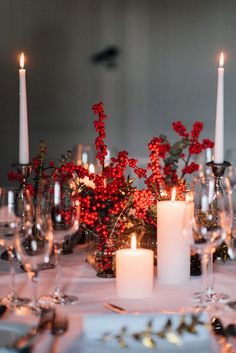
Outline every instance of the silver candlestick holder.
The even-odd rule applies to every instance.
[[[226,168],[231,166],[231,164],[227,161],[222,162],[224,163],[216,163],[213,161],[209,162],[206,165],[212,168],[212,171],[215,178],[219,178],[223,176]]]
[[[222,162],[224,163],[216,163],[213,161],[209,162],[206,165],[212,169],[212,172],[214,176],[215,182],[215,186],[218,191],[220,190],[220,179],[224,176],[225,172],[225,169],[231,166],[231,164],[227,161]]]
[[[226,161],[225,161],[222,163],[216,163],[213,161],[206,163],[206,165],[210,167],[211,167],[215,180],[216,191],[220,189],[220,178],[224,176],[225,170],[226,168],[231,166],[230,162]]]
[[[20,189],[25,190],[27,184],[27,180],[29,177],[32,171],[32,166],[29,162],[28,164],[18,164],[14,165],[17,167],[18,174],[22,177],[21,186],[20,184]]]

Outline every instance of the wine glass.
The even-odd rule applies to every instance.
[[[51,201],[51,215],[53,231],[54,247],[55,260],[56,278],[56,285],[53,294],[43,296],[39,299],[42,303],[59,304],[65,305],[68,304],[72,304],[78,301],[78,297],[63,293],[61,282],[61,255],[63,247],[63,243],[66,241],[78,231],[79,227],[80,205],[76,197],[77,189],[75,181],[71,179],[61,181],[57,180],[50,185],[50,192],[47,194],[52,196]]]
[[[211,195],[210,197],[216,193],[221,194],[224,205],[226,220],[225,224],[226,230],[226,236],[224,240],[228,247],[228,253],[231,254],[232,252],[232,244],[231,240],[232,236],[233,209],[232,196],[232,190],[229,179],[225,177],[215,179],[213,177],[209,179],[209,192]],[[229,295],[225,293],[216,293],[213,282],[213,256],[216,249],[214,247],[209,250],[208,254],[207,265],[207,278],[206,278],[208,298],[209,301],[220,302],[225,302],[229,299]],[[201,292],[194,293],[194,300],[200,300],[201,296]],[[197,178],[195,178],[194,183],[196,182]]]
[[[236,149],[230,149],[226,151],[225,161],[226,160],[228,161],[232,164],[226,170],[226,175],[229,179],[231,183],[232,188],[235,192],[236,190]]]
[[[222,243],[226,238],[230,222],[230,215],[228,200],[220,191],[215,179],[203,177],[204,178],[195,178],[193,185],[193,199],[191,200],[186,199],[186,207],[185,211],[183,232],[185,236],[201,257],[202,271],[202,288],[200,301],[203,306],[210,301],[217,301],[217,294],[212,295],[208,290],[209,285],[208,283],[207,268],[209,264],[209,258],[208,254],[213,252],[216,247]]]
[[[23,195],[18,202],[18,211],[21,216],[22,222],[21,228],[16,237],[15,242],[15,246],[17,257],[22,264],[32,282],[32,298],[30,303],[26,307],[21,307],[23,314],[31,313],[40,315],[42,307],[37,298],[37,283],[38,273],[43,263],[48,263],[50,255],[52,251],[53,243],[53,238],[51,218],[44,203],[41,198],[37,197],[34,206],[30,199]]]
[[[18,193],[15,189],[11,188],[1,187],[0,190],[0,244],[7,248],[10,270],[10,293],[5,297],[0,300],[5,305],[12,307],[15,306],[19,306],[28,303],[30,299],[17,296],[16,291],[15,279],[14,260],[14,240],[16,235],[20,228],[21,224],[21,220],[17,214],[17,207]]]
[[[215,180],[215,193],[221,194],[224,205],[225,217],[225,224],[224,224],[226,232],[226,236],[224,241],[227,245],[228,249],[228,254],[230,254],[232,234],[233,216],[233,208],[232,189],[230,181],[228,177],[222,177]],[[210,286],[209,287],[209,294],[212,300],[212,301],[224,303],[229,300],[229,295],[225,293],[217,293],[214,288],[212,279],[213,269],[213,257],[214,251],[211,251],[209,255],[210,256],[209,261],[209,276],[210,274],[209,282]]]
[[[233,206],[234,204],[233,210],[233,214],[232,229],[231,238],[227,244],[229,248],[228,253],[230,257],[230,258],[235,259],[236,257],[236,149],[228,149],[226,152],[225,160],[229,161],[231,164],[226,170],[226,174],[230,182],[232,190]]]

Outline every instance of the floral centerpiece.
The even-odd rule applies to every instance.
[[[32,183],[28,182],[27,187],[33,195],[37,195],[39,183],[44,182],[48,191],[51,180],[58,180],[62,183],[69,179],[73,179],[73,186],[75,183],[79,192],[78,196],[81,206],[81,215],[80,219],[81,229],[85,231],[94,246],[94,264],[98,271],[98,276],[114,276],[114,253],[117,248],[126,247],[132,233],[136,233],[140,245],[146,236],[156,238],[156,229],[157,225],[156,214],[156,201],[164,199],[169,199],[172,188],[176,187],[178,199],[183,199],[187,186],[186,176],[198,171],[199,165],[191,161],[192,156],[200,153],[207,148],[212,148],[215,144],[207,138],[200,141],[200,135],[204,124],[196,121],[189,132],[180,121],[173,123],[172,127],[179,137],[178,141],[172,144],[165,135],[156,136],[148,143],[149,161],[145,168],[140,168],[138,160],[129,156],[128,151],[120,151],[117,156],[112,157],[109,165],[105,166],[105,158],[107,154],[107,146],[105,142],[106,134],[105,123],[107,119],[102,103],[98,103],[91,108],[97,117],[93,124],[98,135],[95,141],[97,153],[96,157],[101,167],[101,174],[90,173],[85,167],[76,165],[71,162],[71,151],[56,160],[49,160],[45,143],[41,143],[39,153],[33,160]],[[134,176],[143,179],[145,187],[141,189],[135,188],[135,180]],[[9,174],[9,179],[20,181],[21,176],[12,170]],[[92,182],[87,185],[86,177]],[[151,244],[155,247],[155,241]]]
[[[105,143],[105,122],[108,116],[104,113],[103,104],[99,103],[93,106],[93,111],[99,118],[93,122],[98,135],[95,141],[97,153],[97,158],[102,168],[101,175],[90,174],[89,177],[94,183],[95,188],[87,187],[82,188],[80,195],[82,210],[81,221],[90,235],[96,239],[96,245],[97,255],[100,260],[98,264],[99,274],[104,275],[113,273],[112,254],[117,248],[127,244],[127,240],[134,231],[142,242],[143,236],[156,237],[156,201],[170,198],[171,189],[175,186],[177,190],[177,198],[182,199],[187,188],[186,176],[198,170],[199,165],[191,161],[192,156],[200,153],[207,148],[213,148],[214,143],[208,139],[199,140],[204,123],[198,122],[194,123],[190,133],[180,121],[173,123],[173,129],[180,136],[180,140],[171,145],[166,136],[162,135],[153,138],[148,145],[150,160],[146,168],[138,168],[138,159],[130,158],[127,151],[122,151],[118,153],[117,157],[113,157],[109,165],[105,167],[104,163],[107,152],[107,147]],[[143,179],[146,187],[140,190],[135,187],[133,178],[128,174],[132,172],[139,178]],[[180,170],[181,174],[178,176],[180,162],[184,163]]]

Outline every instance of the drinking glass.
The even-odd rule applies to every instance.
[[[55,280],[56,282],[54,292],[50,295],[42,296],[40,300],[42,303],[59,304],[65,305],[68,304],[72,304],[78,301],[78,297],[76,296],[65,294],[62,289],[61,280],[61,255],[63,247],[63,243],[66,241],[78,231],[79,227],[80,205],[76,196],[77,192],[76,183],[72,178],[67,180],[53,182],[50,187],[50,191],[48,194],[52,196],[50,203],[51,203],[51,217],[53,230],[54,248],[56,276]]]
[[[18,193],[15,189],[11,188],[1,187],[0,190],[0,244],[7,248],[10,270],[10,293],[5,297],[0,300],[5,305],[12,307],[13,306],[19,306],[28,303],[30,299],[17,296],[16,291],[15,279],[14,258],[14,241],[15,237],[21,226],[21,220],[17,214],[17,207]]]
[[[224,240],[228,246],[229,250],[228,249],[229,255],[232,251],[232,241],[231,243],[232,235],[233,211],[232,194],[232,190],[229,179],[225,177],[217,178],[219,179],[214,179],[214,177],[210,177],[212,178],[208,178],[209,182],[209,193],[213,195],[216,193],[221,194],[224,205],[225,212],[226,216],[226,221],[225,225],[226,229],[226,236]],[[206,259],[207,263],[207,276],[206,278],[208,298],[209,301],[221,302],[225,302],[229,299],[229,295],[225,293],[217,293],[214,287],[213,278],[213,255],[215,251],[215,248],[211,248],[208,252],[208,258]],[[197,291],[192,298],[197,301],[200,300],[202,293]],[[196,183],[198,178],[195,178],[193,183]]]
[[[235,259],[236,257],[236,149],[228,149],[226,152],[225,160],[229,161],[232,164],[226,170],[226,174],[230,182],[232,190],[233,208],[233,218],[232,227],[231,240],[230,238],[227,244],[228,246],[228,253],[231,259]]]
[[[212,253],[215,248],[226,238],[230,222],[230,213],[229,209],[228,198],[220,191],[215,179],[203,177],[204,178],[195,178],[193,185],[193,199],[186,202],[186,207],[185,211],[183,233],[191,245],[201,256],[202,272],[202,279],[201,304],[204,305],[210,301],[217,301],[216,294],[214,294],[214,299],[208,290],[209,286],[207,272],[207,267],[209,264],[209,253]]]
[[[226,170],[226,175],[229,179],[231,183],[232,188],[236,193],[236,149],[230,149],[226,151],[225,160],[230,162],[232,164]]]
[[[40,315],[42,307],[37,298],[37,285],[38,273],[43,263],[48,263],[50,255],[52,251],[53,243],[53,237],[51,219],[50,214],[48,213],[44,203],[39,197],[36,198],[34,206],[27,198],[23,197],[21,201],[18,205],[18,211],[21,216],[22,222],[21,228],[16,237],[15,242],[15,246],[17,257],[18,257],[32,282],[32,296],[31,301],[24,309],[24,314],[31,313]]]

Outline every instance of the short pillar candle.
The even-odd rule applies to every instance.
[[[149,297],[153,294],[154,261],[154,255],[153,251],[148,249],[136,248],[136,237],[132,235],[131,245],[131,249],[121,249],[116,252],[116,289],[118,297],[131,298],[144,298]]]

